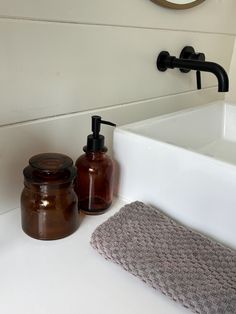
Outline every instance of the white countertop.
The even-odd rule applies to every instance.
[[[66,238],[54,241],[41,241],[30,238],[21,230],[20,210],[13,210],[0,216],[0,314],[6,314],[158,314],[187,314],[189,311],[148,286],[137,278],[125,271],[119,266],[107,261],[96,252],[89,244],[91,235],[97,226],[121,208],[126,202],[119,200],[114,200],[112,208],[105,214],[98,216],[85,216],[77,232]]]

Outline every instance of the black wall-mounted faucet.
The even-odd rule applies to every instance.
[[[162,51],[159,55],[156,62],[158,70],[164,72],[169,68],[173,69],[175,68],[179,68],[181,72],[186,73],[192,70],[196,70],[197,84],[197,88],[201,90],[201,78],[200,73],[201,71],[214,73],[218,80],[218,92],[227,92],[229,89],[229,81],[228,76],[226,72],[223,67],[218,64],[213,62],[209,62],[205,61],[205,55],[202,53],[196,53],[193,47],[189,46],[185,46],[182,51],[179,58],[172,56],[166,51]]]

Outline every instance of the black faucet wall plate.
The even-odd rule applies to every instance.
[[[182,50],[179,57],[181,59],[195,60],[200,61],[205,61],[205,54],[203,53],[196,53],[193,47],[191,46],[187,46],[182,49]],[[198,69],[196,72],[197,89],[201,89],[201,73]],[[183,73],[188,73],[192,69],[180,68],[180,71]]]
[[[179,57],[180,59],[184,59],[200,61],[205,61],[205,55],[202,53],[196,53],[193,47],[189,46],[187,46],[182,49],[182,50]],[[187,73],[192,70],[190,69],[181,69],[180,67],[180,71],[184,73]]]

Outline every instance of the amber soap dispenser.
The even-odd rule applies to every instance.
[[[104,121],[100,116],[92,116],[92,134],[88,135],[87,140],[87,145],[83,149],[85,153],[78,158],[75,165],[77,168],[77,177],[75,183],[75,191],[78,197],[78,208],[87,214],[92,215],[102,214],[112,203],[113,193],[113,186],[114,166],[113,161],[107,154],[107,149],[104,143],[105,139],[100,133],[101,124],[106,124],[112,126],[116,126],[115,124],[108,121]]]

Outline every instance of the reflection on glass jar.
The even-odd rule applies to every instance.
[[[54,153],[47,153],[34,156],[29,160],[29,165],[24,170],[24,188],[21,197],[21,204],[22,226],[25,233],[34,238],[44,240],[51,240],[65,237],[76,231],[79,225],[79,214],[77,206],[77,197],[73,188],[73,184],[76,174],[76,169],[73,165],[72,159],[65,155]]]

